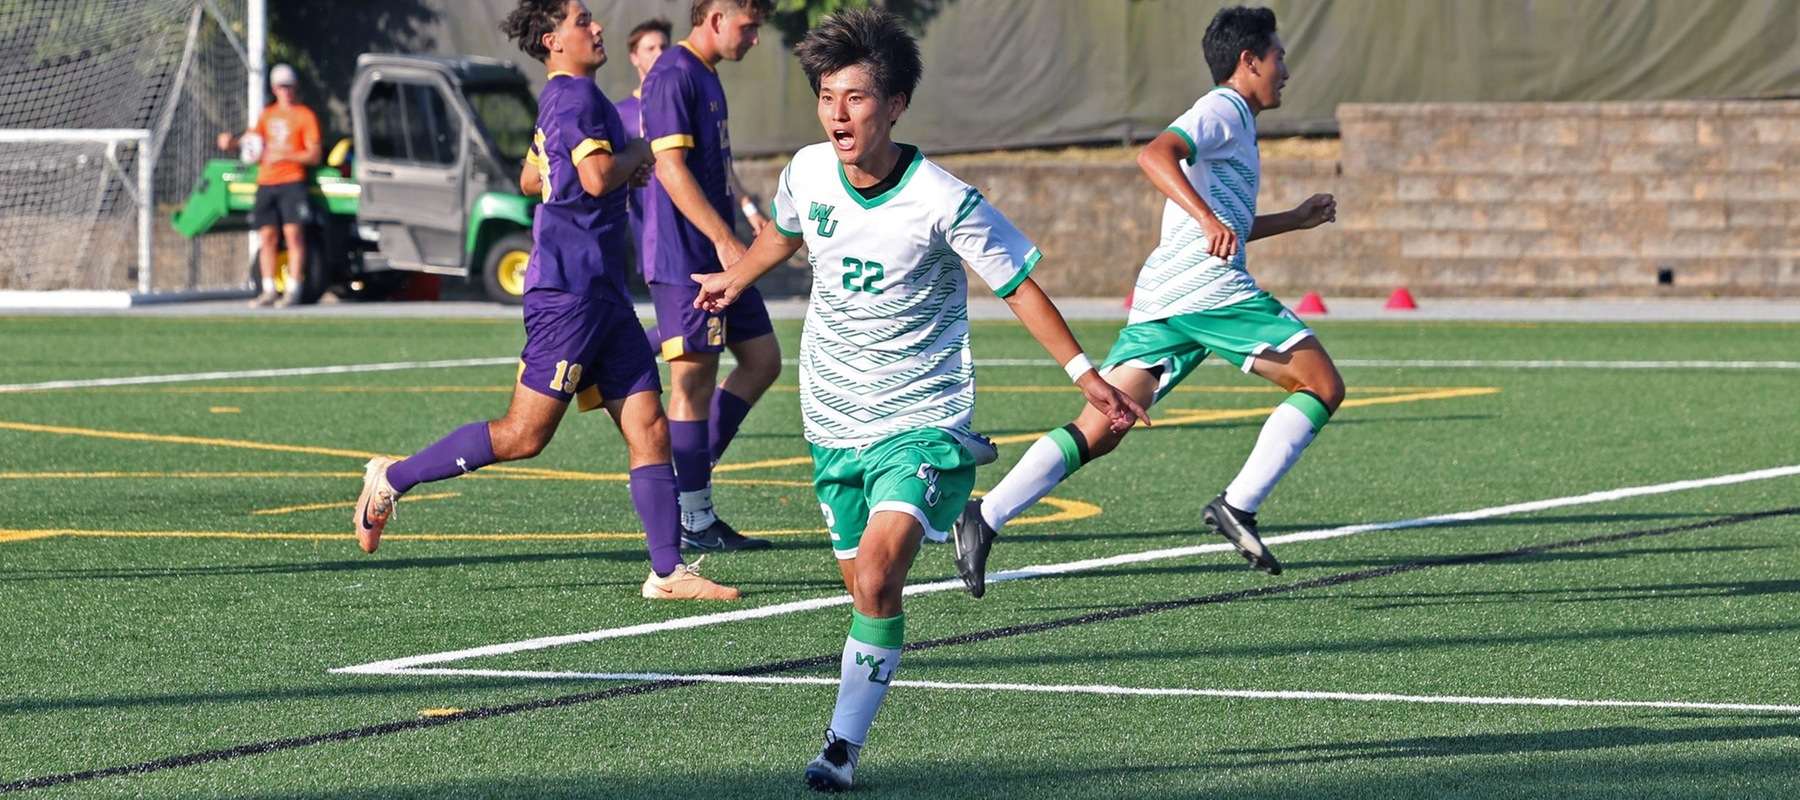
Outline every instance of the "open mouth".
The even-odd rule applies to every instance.
[[[855,136],[847,129],[838,128],[832,130],[831,135],[832,141],[835,147],[840,151],[849,151],[855,147]]]

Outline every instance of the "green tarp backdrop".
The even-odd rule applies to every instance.
[[[1800,96],[1800,0],[1270,0],[1289,50],[1292,75],[1282,107],[1261,119],[1263,134],[1335,132],[1335,106],[1348,102],[1481,102],[1763,98]],[[937,152],[1148,139],[1211,86],[1199,47],[1204,28],[1222,3],[1215,0],[939,0],[923,27],[924,81],[896,136]],[[812,93],[779,32],[766,27],[762,44],[743,61],[720,68],[731,103],[733,145],[740,155],[786,153],[819,138]],[[514,0],[355,0],[359,17],[376,11],[389,31],[386,49],[482,55],[517,60],[537,82],[543,70],[506,41],[496,27]],[[636,86],[636,76],[625,56],[625,35],[636,22],[660,14],[673,20],[677,39],[689,28],[686,0],[588,0],[605,27],[611,60],[601,73],[601,86],[616,99]],[[309,4],[306,12],[277,11],[283,30],[315,59],[337,101],[345,94],[354,51],[325,16],[344,0]]]

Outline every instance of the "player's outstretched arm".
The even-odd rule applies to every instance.
[[[1105,381],[1093,367],[1058,309],[1032,278],[1025,278],[1013,293],[1003,298],[1031,335],[1067,370],[1090,404],[1108,417],[1111,430],[1116,433],[1126,431],[1138,421],[1150,424],[1144,409],[1132,398]]]
[[[774,224],[765,225],[741,259],[726,266],[723,272],[690,275],[700,286],[693,307],[716,313],[724,309],[737,299],[746,288],[797,253],[803,241],[803,237],[783,235]]]
[[[1187,141],[1175,133],[1166,130],[1149,143],[1138,155],[1137,162],[1152,184],[1198,222],[1207,238],[1209,254],[1229,261],[1236,253],[1239,245],[1237,233],[1222,222],[1191,185],[1181,167],[1181,163],[1192,154]]]
[[[586,155],[576,166],[578,175],[584,191],[591,196],[598,197],[624,187],[629,183],[633,175],[651,159],[647,143],[642,139],[631,139],[623,149],[612,153],[596,150]]]
[[[1293,231],[1309,229],[1330,222],[1335,222],[1336,216],[1335,197],[1330,194],[1320,193],[1312,196],[1291,210],[1257,217],[1253,224],[1250,239],[1254,240]]]

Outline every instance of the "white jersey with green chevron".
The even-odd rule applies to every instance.
[[[1202,97],[1166,129],[1184,138],[1192,155],[1181,165],[1186,179],[1218,218],[1238,235],[1239,247],[1230,262],[1210,255],[1206,238],[1199,223],[1171,199],[1165,203],[1160,243],[1142,266],[1135,285],[1128,323],[1144,322],[1231,305],[1254,296],[1261,290],[1246,271],[1245,248],[1255,218],[1260,168],[1255,119],[1244,99],[1231,88],[1217,87]]]
[[[821,143],[800,150],[782,173],[773,202],[773,222],[785,236],[804,237],[814,278],[800,349],[800,396],[806,440],[823,447],[855,449],[903,431],[932,427],[968,433],[976,394],[967,313],[968,280],[963,261],[1002,297],[1011,293],[1029,274],[1040,254],[1030,241],[973,189],[918,154],[911,160],[897,186],[873,199],[865,199],[849,185],[830,143]]]

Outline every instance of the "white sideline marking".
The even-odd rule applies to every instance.
[[[649,623],[386,660],[332,669],[331,673],[392,674],[404,671],[419,674],[413,667],[555,647],[561,645],[643,635],[788,614],[850,604],[851,598],[845,594],[733,611],[697,615]],[[1800,464],[1776,468],[1646,486],[1624,488],[1399,521],[1360,524],[1267,537],[1264,541],[1269,544],[1323,540],[1372,532],[1416,528],[1644,496],[1800,475]],[[1053,575],[1230,550],[1229,543],[1220,543],[1140,552],[1056,564],[1032,566],[988,575],[988,583]],[[906,586],[903,594],[910,596],[964,588],[960,580],[954,579]]]
[[[518,357],[511,357],[405,362],[212,372],[56,381],[21,384],[0,384],[0,392],[11,392],[192,382],[218,380],[380,372],[405,370],[506,365],[517,363]]]
[[[1250,699],[1317,700],[1472,705],[1651,708],[1691,710],[1800,712],[1800,705],[1717,703],[1676,701],[1591,700],[1559,698],[1415,695],[1372,693],[1127,687],[1108,685],[1056,685],[893,680],[892,686],[943,690],[1024,692],[1029,693],[1164,697],[1215,697]],[[598,673],[426,668],[405,671],[401,674],[485,677],[506,677],[553,680],[590,680],[640,682],[670,681],[727,684],[838,686],[838,677],[807,677],[740,676],[709,674],[624,673]]]
[[[508,365],[517,363],[517,356],[489,358],[211,372],[55,381],[19,384],[0,384],[0,393],[62,389],[179,383],[246,378],[261,378],[378,372],[405,370]],[[1703,370],[1800,369],[1800,361],[1718,361],[1696,360],[1641,361],[1569,360],[1423,360],[1341,359],[1334,362],[1341,367],[1378,367],[1550,369],[1565,368],[1596,369],[1699,369]],[[993,367],[1046,367],[1059,365],[1048,359],[977,359],[978,365]],[[1222,360],[1204,362],[1213,366],[1231,366]],[[783,359],[785,365],[798,365],[797,359]],[[721,363],[736,363],[727,355]]]

